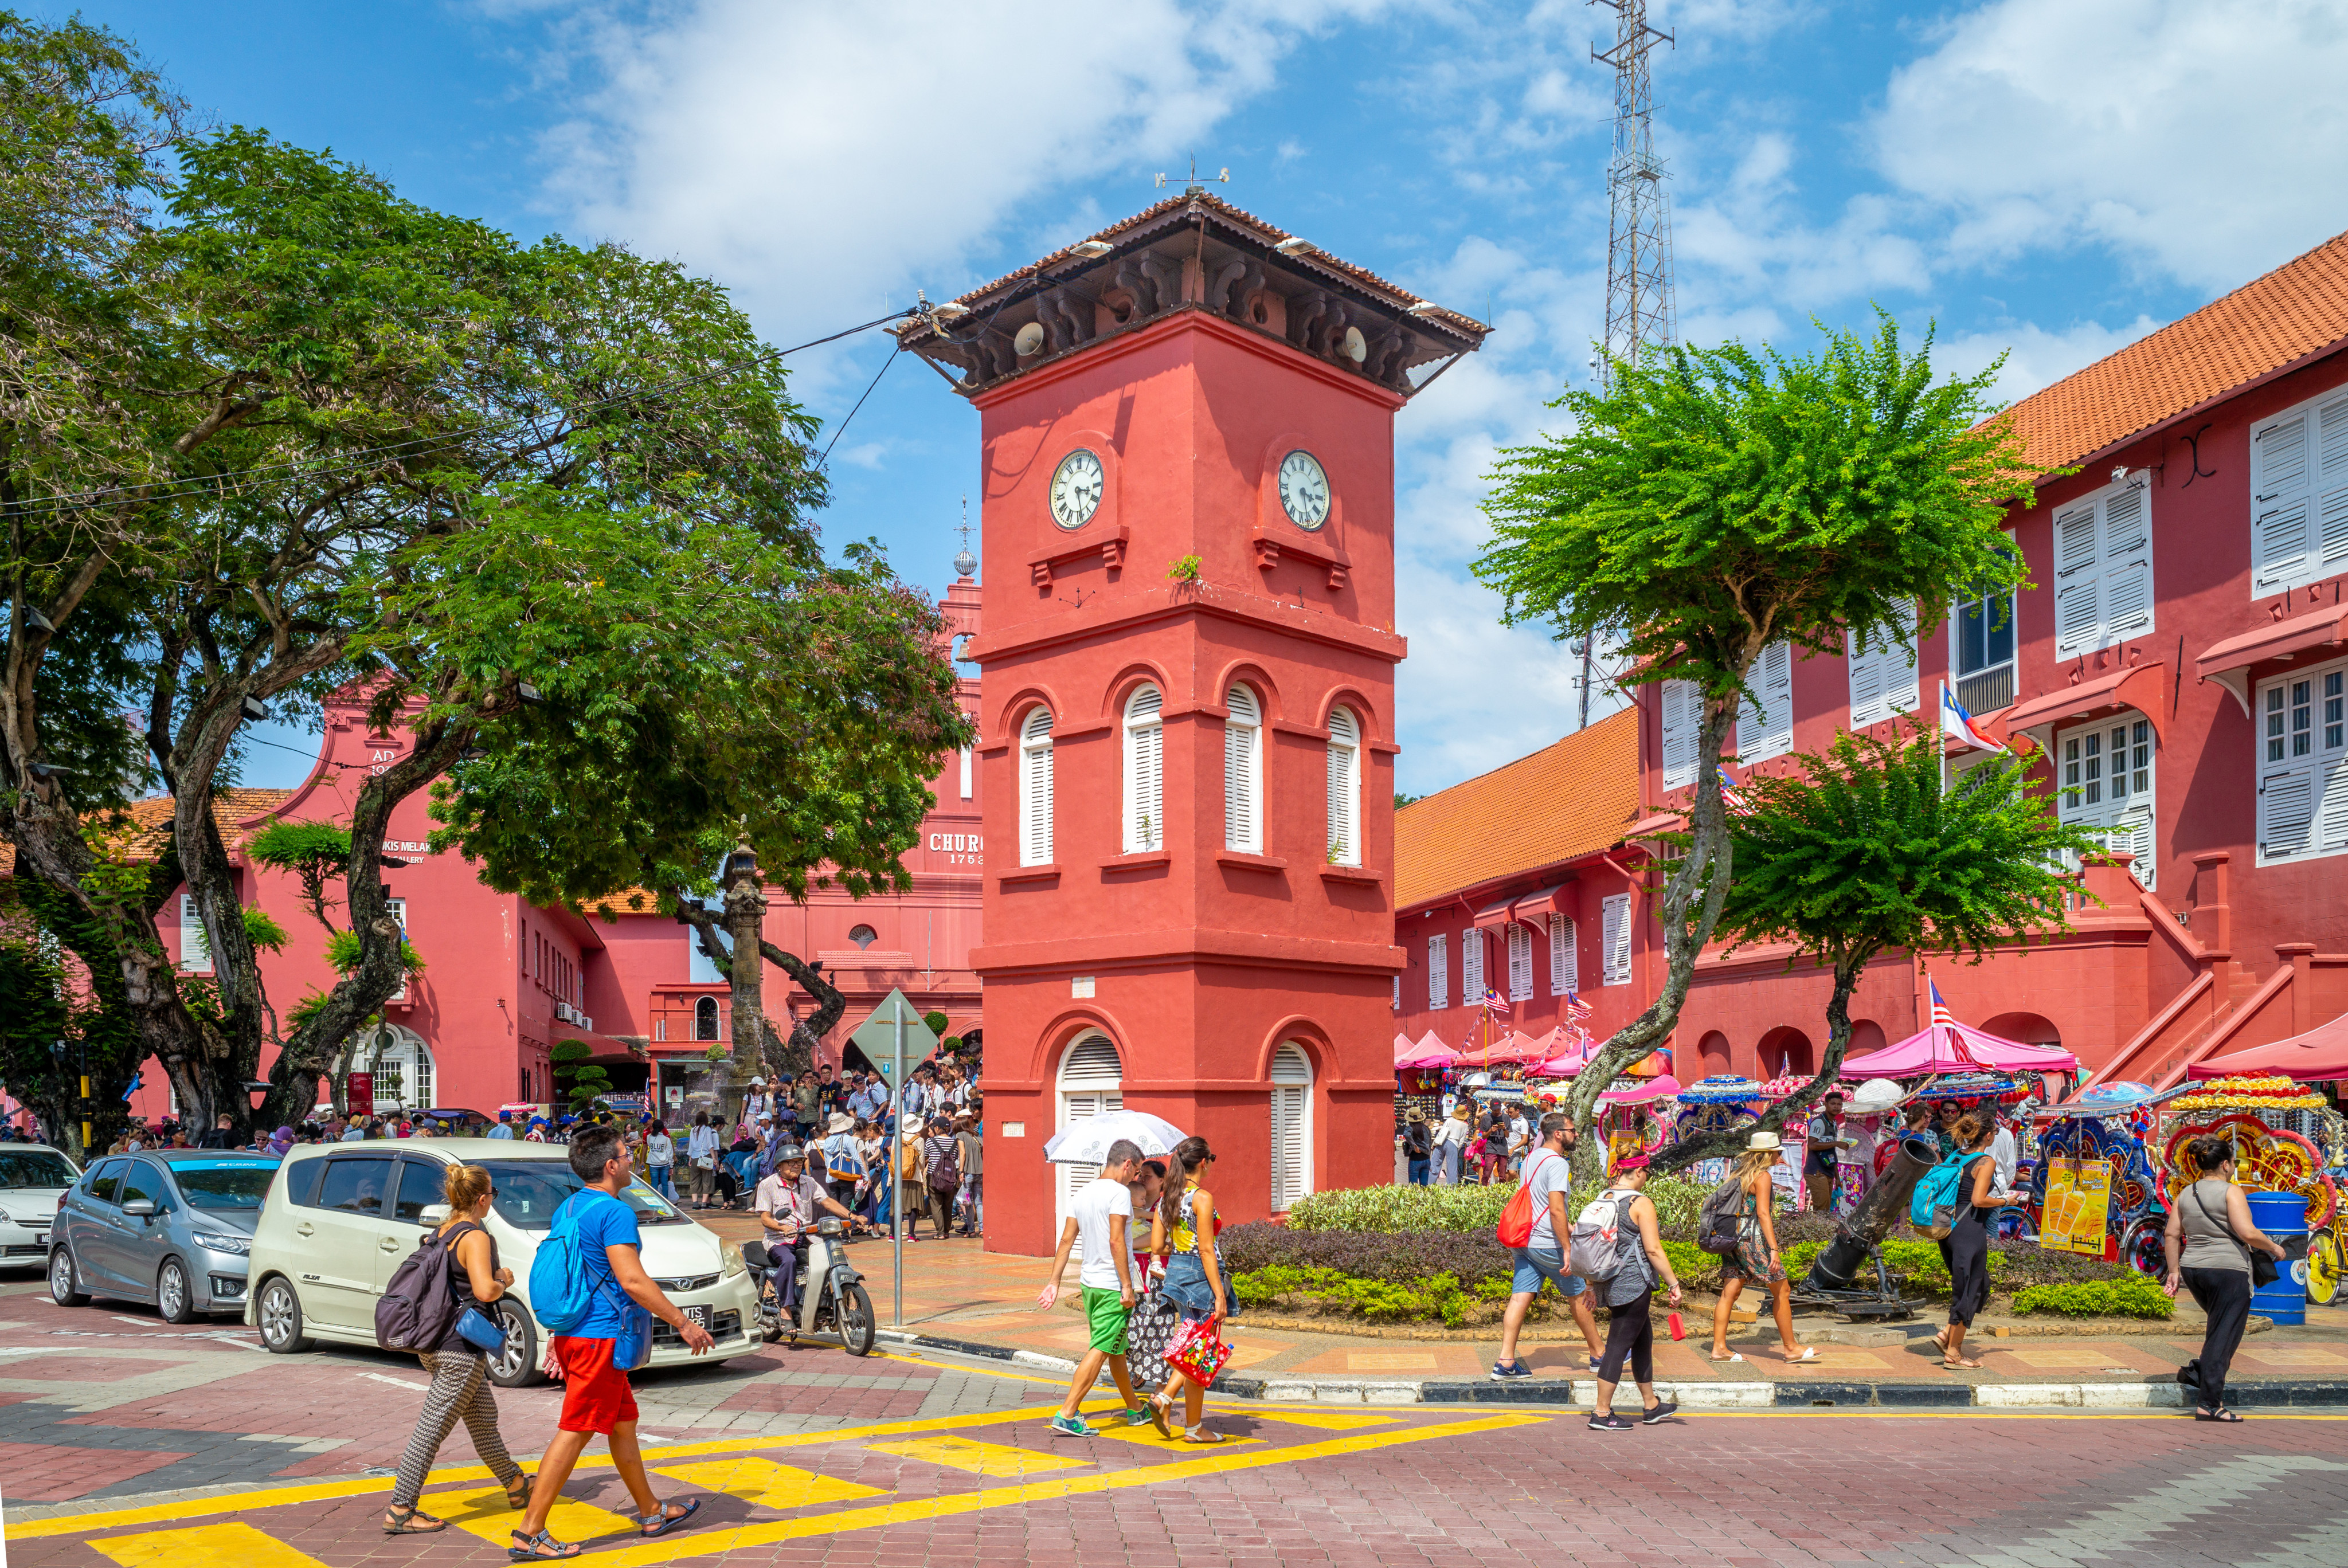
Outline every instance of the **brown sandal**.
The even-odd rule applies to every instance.
[[[417,1506],[395,1505],[387,1509],[383,1531],[386,1535],[423,1534],[439,1533],[448,1528],[448,1521],[419,1512]]]
[[[522,1511],[527,1509],[531,1494],[532,1477],[525,1472],[518,1472],[513,1480],[503,1484],[510,1509]]]

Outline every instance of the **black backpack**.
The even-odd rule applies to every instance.
[[[457,1299],[448,1271],[452,1257],[443,1234],[434,1229],[424,1235],[412,1254],[398,1266],[375,1307],[375,1326],[378,1345],[385,1349],[415,1353],[438,1349],[451,1331],[458,1313]],[[453,1234],[460,1235],[470,1226],[458,1226]]]
[[[932,1149],[929,1165],[928,1184],[932,1191],[942,1194],[953,1194],[960,1186],[959,1149],[951,1139],[928,1141]],[[942,1150],[936,1147],[942,1141]]]
[[[1728,1255],[1736,1250],[1741,1220],[1739,1199],[1743,1184],[1734,1174],[1719,1184],[1704,1201],[1700,1208],[1697,1244],[1702,1251],[1717,1255]]]

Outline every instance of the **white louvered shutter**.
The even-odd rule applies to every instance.
[[[1125,852],[1135,853],[1159,849],[1165,841],[1162,816],[1162,770],[1163,733],[1159,717],[1162,707],[1162,694],[1153,686],[1144,686],[1134,694],[1127,708],[1127,763],[1125,770]]]
[[[2103,502],[2105,542],[2101,595],[2104,624],[2100,645],[2106,645],[2148,632],[2153,627],[2153,568],[2147,490],[2124,487]]]
[[[1765,648],[1747,675],[1753,696],[1741,713],[1737,752],[1739,760],[1747,765],[1778,756],[1792,749],[1791,645],[1775,642]]]
[[[1342,707],[1331,713],[1327,766],[1328,856],[1333,864],[1354,866],[1363,864],[1359,830],[1359,729],[1351,712]]]
[[[1402,978],[1399,971],[1392,977],[1392,997],[1389,1009],[1397,1013],[1401,1010],[1402,1003],[1401,989],[1402,985]]]
[[[1272,1065],[1271,1123],[1272,1213],[1285,1213],[1312,1190],[1310,1133],[1311,1067],[1301,1049],[1285,1043],[1275,1051]]]
[[[1564,915],[1553,913],[1549,917],[1550,995],[1562,996],[1579,989],[1578,959],[1575,922]]]
[[[2305,580],[2312,552],[2310,525],[2312,518],[2308,456],[2309,413],[2303,409],[2257,429],[2252,439],[2253,595],[2271,593]]]
[[[1433,1009],[1442,1009],[1448,1006],[1447,937],[1439,933],[1428,938],[1427,962],[1429,1007]]]
[[[395,897],[386,900],[387,913],[397,922],[403,942],[407,942],[408,927],[406,898]],[[389,1002],[405,1003],[408,999],[409,978],[404,965],[400,971],[400,982],[396,990],[386,999]]]
[[[1896,635],[1878,635],[1862,652],[1854,635],[1849,641],[1850,728],[1858,730],[1915,709],[1920,698],[1919,670],[1912,656],[1915,640],[1915,618],[1912,605],[1900,606],[1901,628]]]
[[[1060,1126],[1064,1131],[1097,1115],[1121,1109],[1121,1060],[1113,1042],[1096,1034],[1084,1039],[1069,1050],[1059,1073]],[[1100,1173],[1097,1164],[1061,1164],[1060,1209],[1064,1216],[1076,1192]]]
[[[1475,1006],[1481,1002],[1487,987],[1484,970],[1485,933],[1478,927],[1471,927],[1462,931],[1461,959],[1461,1002],[1463,1006]]]
[[[1054,750],[1052,741],[1054,720],[1049,711],[1039,707],[1031,713],[1023,727],[1020,806],[1022,866],[1046,866],[1054,861]]]
[[[2260,778],[2258,804],[2258,833],[2260,859],[2270,862],[2302,856],[2313,852],[2314,772],[2302,764],[2272,769]]]
[[[2257,709],[2260,717],[2258,828],[2260,864],[2348,851],[2348,665],[2287,675],[2259,688]]]
[[[1694,782],[1702,708],[1696,684],[1687,681],[1664,681],[1660,692],[1663,787],[1669,791]]]
[[[1509,996],[1512,1001],[1529,999],[1533,994],[1531,930],[1521,922],[1512,921],[1508,928]]]
[[[2101,561],[2096,505],[2089,503],[2058,515],[2054,521],[2055,571],[2056,655],[2065,657],[2101,647],[2100,571]]]
[[[1230,716],[1225,728],[1225,779],[1226,848],[1243,853],[1262,854],[1261,774],[1262,735],[1260,711],[1252,692],[1242,684],[1230,688],[1226,701]]]
[[[179,967],[182,972],[210,974],[214,968],[207,935],[193,895],[182,893],[180,903],[180,927],[181,956]]]
[[[2348,389],[2343,389],[2321,403],[2315,416],[2317,430],[2317,461],[2313,485],[2319,563],[2311,576],[2329,576],[2348,569]]]
[[[1632,941],[1631,895],[1623,894],[1607,897],[1602,902],[1603,916],[1604,970],[1602,984],[1609,986],[1630,983],[1632,977]]]

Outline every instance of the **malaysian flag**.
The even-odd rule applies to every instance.
[[[1590,1004],[1581,999],[1577,991],[1570,989],[1566,995],[1564,1012],[1568,1022],[1578,1027],[1591,1015],[1593,1009]]]
[[[1746,815],[1751,809],[1735,781],[1725,765],[1718,769],[1719,786],[1725,812],[1728,815]]]
[[[1954,1025],[1956,1021],[1951,1009],[1928,973],[1926,977],[1931,1003],[1929,1027]]]
[[[1487,1015],[1498,1017],[1509,1017],[1511,1009],[1509,1002],[1495,991],[1488,988],[1485,991],[1479,1005]]]

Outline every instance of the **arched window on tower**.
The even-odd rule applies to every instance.
[[[849,939],[860,949],[870,948],[877,940],[877,931],[868,925],[858,925],[849,932]]]
[[[1154,685],[1142,685],[1133,693],[1125,709],[1123,784],[1123,851],[1128,853],[1154,851],[1163,847],[1162,795],[1163,733],[1160,720],[1162,695]]]
[[[1274,1052],[1271,1069],[1272,1213],[1286,1213],[1297,1201],[1313,1190],[1312,1162],[1312,1112],[1313,1072],[1309,1059],[1300,1046],[1287,1041]]]
[[[1028,716],[1021,731],[1020,784],[1019,803],[1021,865],[1038,866],[1052,864],[1054,850],[1053,795],[1054,770],[1052,733],[1054,720],[1049,710],[1038,705]]]
[[[1255,694],[1246,685],[1232,685],[1227,694],[1225,764],[1226,848],[1246,854],[1263,854],[1262,815],[1262,714]]]
[[[696,1000],[695,1017],[695,1039],[703,1041],[716,1041],[719,1038],[719,1007],[716,997],[705,996]]]
[[[1340,707],[1332,710],[1327,758],[1328,861],[1338,866],[1361,866],[1360,817],[1361,747],[1359,724],[1348,709]]]

